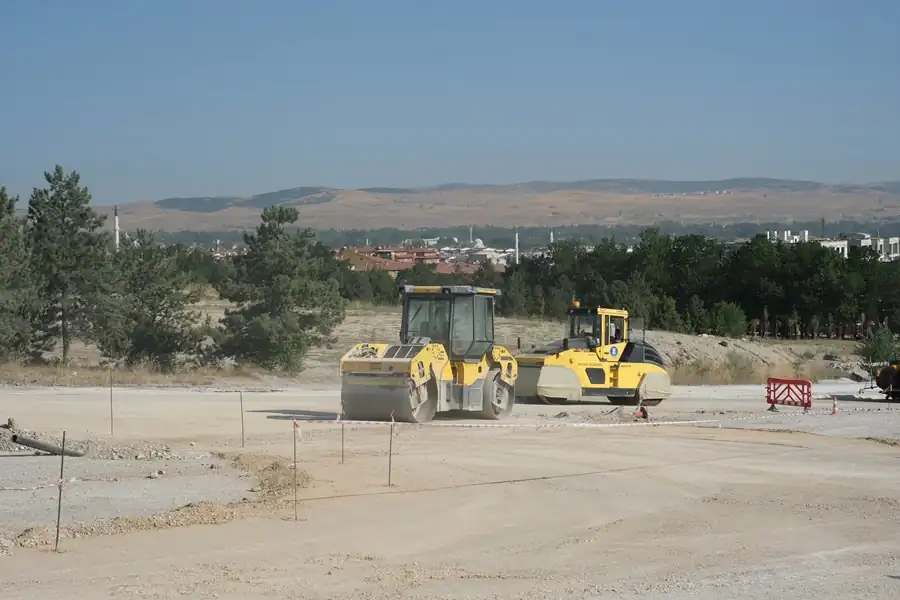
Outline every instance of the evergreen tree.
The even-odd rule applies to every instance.
[[[36,293],[29,279],[28,264],[28,251],[23,233],[22,220],[15,215],[15,206],[18,198],[9,196],[5,188],[0,186],[0,360],[4,361],[20,359],[26,355],[30,346],[32,335],[31,323],[36,305]]]
[[[305,356],[312,347],[330,342],[332,331],[345,318],[346,302],[340,295],[338,281],[327,276],[323,257],[315,248],[313,234],[308,230],[289,232],[285,228],[298,220],[297,209],[290,207],[277,206],[266,208],[262,214],[262,222],[253,234],[244,234],[248,252],[234,259],[234,274],[220,289],[220,296],[239,305],[236,310],[227,310],[218,340],[221,354],[266,368],[293,371],[302,369]]]
[[[874,378],[880,364],[896,359],[898,355],[898,345],[894,336],[887,327],[879,326],[866,334],[864,338],[857,345],[856,352],[860,359],[860,366],[866,370]]]
[[[714,305],[709,317],[711,326],[716,334],[722,336],[737,337],[741,337],[745,335],[747,331],[747,319],[745,314],[736,304],[729,302],[719,302]]]
[[[190,289],[193,277],[179,268],[179,254],[159,245],[152,234],[144,230],[138,230],[134,238],[122,246],[111,263],[115,269],[106,281],[111,281],[110,292],[103,295],[104,300],[95,312],[95,342],[106,357],[124,360],[129,367],[144,361],[161,371],[172,371],[177,366],[179,357],[193,358],[200,355],[202,337],[199,313],[189,310],[189,306],[199,300],[199,292]]]
[[[528,309],[529,293],[526,276],[523,270],[515,268],[504,286],[504,292],[500,299],[500,303],[504,316],[517,316],[525,314]]]
[[[109,234],[100,230],[106,219],[90,208],[91,196],[87,188],[80,185],[80,175],[74,171],[67,173],[58,164],[52,172],[45,172],[46,188],[34,189],[29,200],[26,222],[27,241],[30,247],[30,269],[36,281],[43,305],[37,320],[37,330],[32,341],[32,351],[37,356],[51,350],[61,341],[63,363],[68,362],[72,340],[84,336],[90,329],[91,297],[96,295],[109,251]]]

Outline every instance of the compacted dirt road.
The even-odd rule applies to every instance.
[[[245,446],[242,450],[238,393],[117,389],[114,405],[116,439],[108,438],[109,398],[105,390],[3,390],[0,409],[30,430],[125,445],[139,440],[163,442],[184,461],[190,452],[241,462],[281,461],[245,480],[247,502],[213,505],[196,521],[220,524],[173,527],[165,520],[128,527],[77,527],[64,508],[61,553],[55,554],[47,538],[9,535],[15,546],[0,561],[0,598],[305,598],[534,598],[764,599],[897,598],[900,593],[900,413],[871,402],[842,402],[839,415],[830,415],[830,394],[854,394],[857,385],[818,386],[814,414],[804,415],[786,407],[778,414],[768,414],[759,387],[685,388],[650,414],[654,420],[702,422],[631,427],[631,415],[607,405],[568,407],[520,406],[508,427],[463,428],[445,420],[423,427],[398,426],[392,442],[389,425],[346,425],[341,463],[341,427],[332,421],[339,404],[334,387],[244,394]],[[34,528],[54,524],[56,489],[47,497],[0,491],[8,510],[37,499],[50,505]],[[110,519],[127,513],[104,490],[79,518]],[[295,520],[292,486],[293,419],[300,419],[298,506]],[[0,457],[0,480],[23,460],[58,462],[58,458],[10,455]],[[204,478],[185,469],[179,485],[201,487]],[[387,484],[389,443],[392,447],[390,488]],[[132,485],[126,473],[116,484]]]

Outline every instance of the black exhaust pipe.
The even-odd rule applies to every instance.
[[[63,452],[62,448],[53,444],[31,439],[27,437],[16,434],[11,437],[11,441],[15,444],[28,447],[55,455],[65,454],[65,456],[76,457],[83,457],[85,453],[67,449]]]

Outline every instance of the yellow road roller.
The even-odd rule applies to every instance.
[[[885,396],[885,400],[889,402],[897,402],[900,398],[900,359],[893,359],[885,366],[878,370],[875,380],[877,386]]]
[[[494,322],[495,300],[501,292],[495,289],[460,285],[448,286],[427,286],[405,285],[400,288],[403,308],[399,344],[359,343],[349,350],[340,360],[342,418],[348,420],[367,420],[421,423],[431,421],[437,413],[459,412],[488,419],[500,419],[511,413],[515,400],[517,361],[507,349],[494,343]]]
[[[671,395],[671,380],[660,353],[643,339],[631,341],[629,312],[623,310],[607,308],[583,307],[575,300],[569,310],[566,337],[515,356],[520,369],[516,388],[517,402],[524,403],[566,404],[572,402],[592,402],[605,398],[614,405],[634,405],[655,406]]]

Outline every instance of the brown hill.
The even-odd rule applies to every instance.
[[[802,181],[750,178],[715,181],[596,180],[569,182],[535,182],[506,185],[480,185],[452,184],[430,188],[387,188],[343,189],[304,187],[246,197],[171,198],[120,206],[120,214],[128,229],[219,231],[251,228],[257,224],[261,210],[266,206],[281,204],[298,207],[302,225],[317,228],[365,229],[387,227],[406,229],[430,226],[450,226],[474,224],[502,226],[557,226],[577,224],[650,224],[663,221],[736,223],[749,221],[810,220],[866,220],[900,216],[900,182],[864,185],[831,185]]]

